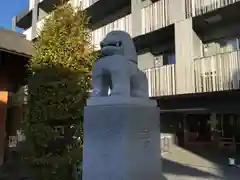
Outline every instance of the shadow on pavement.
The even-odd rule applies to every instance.
[[[201,177],[205,179],[216,178],[220,178],[221,180],[221,177],[213,174],[212,173],[203,171],[196,168],[185,165],[169,160],[163,158],[162,161],[162,168],[163,174],[183,175],[187,176],[196,177]]]

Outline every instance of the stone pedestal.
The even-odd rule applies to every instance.
[[[160,112],[153,100],[133,98],[129,99],[122,99],[114,100],[109,97],[105,98],[92,98],[88,100],[88,105],[85,109],[84,122],[84,142],[83,165],[83,180],[161,180],[161,167],[160,144],[160,118],[159,120]]]

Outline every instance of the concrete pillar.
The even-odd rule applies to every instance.
[[[135,37],[141,34],[141,28],[142,24],[141,19],[141,1],[137,0],[131,0],[131,4],[132,20],[133,20],[132,23],[132,36]]]
[[[151,54],[153,53],[147,52],[143,54],[139,54],[138,57],[138,68],[142,70],[143,69],[153,68],[155,65],[154,56]]]
[[[219,134],[217,130],[217,126],[218,122],[217,117],[215,112],[211,112],[210,115],[210,121],[209,121],[211,128],[212,135],[213,139],[212,140],[215,147],[218,147],[218,138],[219,140],[218,134]]]
[[[186,20],[175,23],[175,42],[176,64],[176,90],[178,94],[193,93],[195,92],[195,87],[194,68],[194,59],[199,57],[202,56],[202,42],[193,29],[192,20],[193,19],[186,19]]]
[[[142,22],[141,9],[146,6],[152,3],[152,1],[150,0],[144,0],[146,1],[138,0],[131,0],[131,5],[132,21],[132,32],[133,32],[132,36],[134,37],[138,36],[142,34]]]
[[[173,22],[178,22],[183,20],[186,19],[186,13],[185,0],[169,0],[169,10],[170,18],[170,22],[175,23]]]
[[[33,3],[32,6],[33,6],[32,13],[32,32],[31,36],[32,34],[31,40],[35,38],[37,35],[37,28],[38,16],[39,12],[38,14],[39,9],[38,8],[39,0],[33,0],[35,1],[31,3]]]
[[[33,9],[34,8],[35,2],[37,0],[29,0],[29,10]]]
[[[210,115],[210,121],[211,127],[212,129],[216,129],[218,121],[217,123],[217,120],[216,113],[214,112],[213,111]]]
[[[12,31],[16,31],[16,17],[15,15],[12,19]]]
[[[187,145],[188,143],[188,134],[187,121],[187,114],[184,114],[183,119],[183,124],[184,138],[184,145]]]
[[[102,97],[90,98],[88,101],[88,105],[85,109],[84,120],[84,140],[83,163],[83,180],[95,180],[144,180],[148,179],[155,180],[159,180],[162,178],[159,133],[159,117],[160,113],[155,101],[144,98],[118,97],[110,96],[108,97]]]

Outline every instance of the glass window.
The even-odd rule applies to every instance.
[[[204,56],[208,56],[217,55],[215,54],[230,52],[239,50],[239,39],[237,38],[230,38],[226,39],[223,39],[216,41],[208,43],[203,45],[203,51]]]
[[[171,54],[169,54],[168,57],[168,64],[175,64],[176,62],[175,54],[173,53]]]
[[[158,53],[155,52],[154,54],[155,66],[162,66],[170,64],[174,64],[176,63],[175,52],[172,50],[167,50],[163,51],[159,51]]]
[[[155,57],[155,66],[162,66],[170,64],[174,64],[176,63],[175,54],[173,53],[165,53],[167,54],[163,54]]]
[[[238,50],[238,43],[237,38],[232,38],[234,39],[224,39],[219,41],[220,48],[220,52],[222,53],[235,51]]]

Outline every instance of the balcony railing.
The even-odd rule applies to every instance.
[[[203,14],[217,9],[223,7],[237,2],[240,1],[240,0],[185,0],[186,14],[186,16],[187,18]]]
[[[195,84],[195,88],[196,92],[208,92],[219,91],[228,90],[239,89],[240,87],[240,52],[238,51],[234,51],[236,52],[231,52],[219,54],[213,56],[200,58],[195,60],[194,63]]]
[[[160,0],[156,2],[146,7],[145,7],[141,10],[142,22],[142,34],[148,33],[152,31],[154,31],[163,27],[165,27],[171,24],[172,22],[171,23],[170,13],[169,0]]]
[[[93,31],[92,34],[92,42],[94,46],[98,49],[100,48],[100,42],[106,35],[108,33],[111,31],[116,30],[122,30],[128,32],[131,36],[132,34],[132,18],[131,14],[130,14],[115,21],[111,23],[107,24],[107,25]]]
[[[166,65],[164,66],[156,67],[148,69],[143,70],[145,73],[148,79],[149,91],[149,96],[152,97],[165,96],[172,95],[176,94],[175,79],[175,65]]]
[[[88,8],[89,7],[98,1],[100,0],[82,0],[82,5],[84,9]]]

